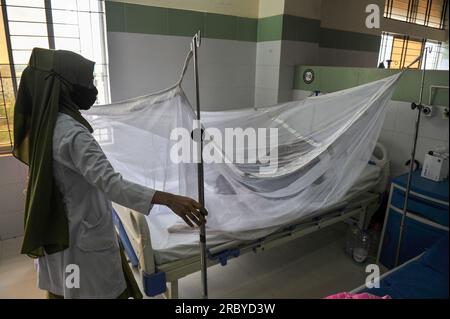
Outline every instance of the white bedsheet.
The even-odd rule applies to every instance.
[[[162,210],[158,212],[152,212],[146,219],[150,230],[152,245],[156,264],[162,264],[176,260],[193,256],[199,254],[199,239],[198,230],[190,230],[186,227],[185,231],[175,233],[169,232],[169,228],[180,224],[180,220],[177,216],[170,212]],[[367,165],[359,179],[345,196],[344,200],[351,198],[362,192],[371,190],[379,183],[382,171],[380,167],[372,165]],[[233,240],[225,233],[207,231],[207,243],[208,247],[213,247],[236,239],[236,233],[233,234]],[[249,240],[262,237],[271,233],[278,229],[279,227],[269,228],[242,233],[242,240]]]

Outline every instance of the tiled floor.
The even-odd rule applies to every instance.
[[[0,298],[45,298],[45,293],[36,288],[36,272],[35,272],[33,260],[26,256],[19,254],[22,241],[22,237],[3,241],[0,241]]]
[[[352,290],[365,282],[365,267],[354,262],[343,252],[345,228],[345,224],[338,224],[282,246],[256,254],[251,253],[230,261],[225,268],[219,265],[209,268],[208,273],[209,294],[211,298],[321,298],[336,292]],[[32,260],[19,254],[21,237],[0,242],[0,298],[42,298],[46,295],[36,287],[36,276]],[[200,273],[196,273],[180,280],[179,285],[180,298],[197,298],[201,297]]]

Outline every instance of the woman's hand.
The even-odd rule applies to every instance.
[[[184,220],[189,226],[194,227],[194,223],[199,226],[206,223],[205,216],[207,215],[207,211],[196,201],[188,197],[181,196],[168,193],[164,192],[157,191],[154,195],[152,202],[155,204],[159,204],[164,205],[170,208],[173,212]]]

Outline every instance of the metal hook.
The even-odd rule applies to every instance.
[[[193,37],[191,43],[190,42],[190,47],[191,51],[194,51],[194,44],[196,48],[199,48],[201,44],[201,31],[199,30]]]
[[[194,39],[195,43],[198,49],[199,46],[200,48],[201,42],[201,32],[200,30],[195,34]]]

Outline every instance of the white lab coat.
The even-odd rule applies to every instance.
[[[53,170],[56,184],[63,195],[63,201],[66,207],[69,229],[69,248],[63,251],[41,257],[38,261],[38,287],[66,298],[116,298],[125,290],[126,285],[121,263],[118,241],[113,224],[111,201],[147,215],[152,207],[151,201],[155,192],[154,190],[125,180],[119,173],[115,172],[100,147],[87,128],[66,114],[59,113],[53,134]],[[79,287],[77,288],[76,269],[79,269]]]

